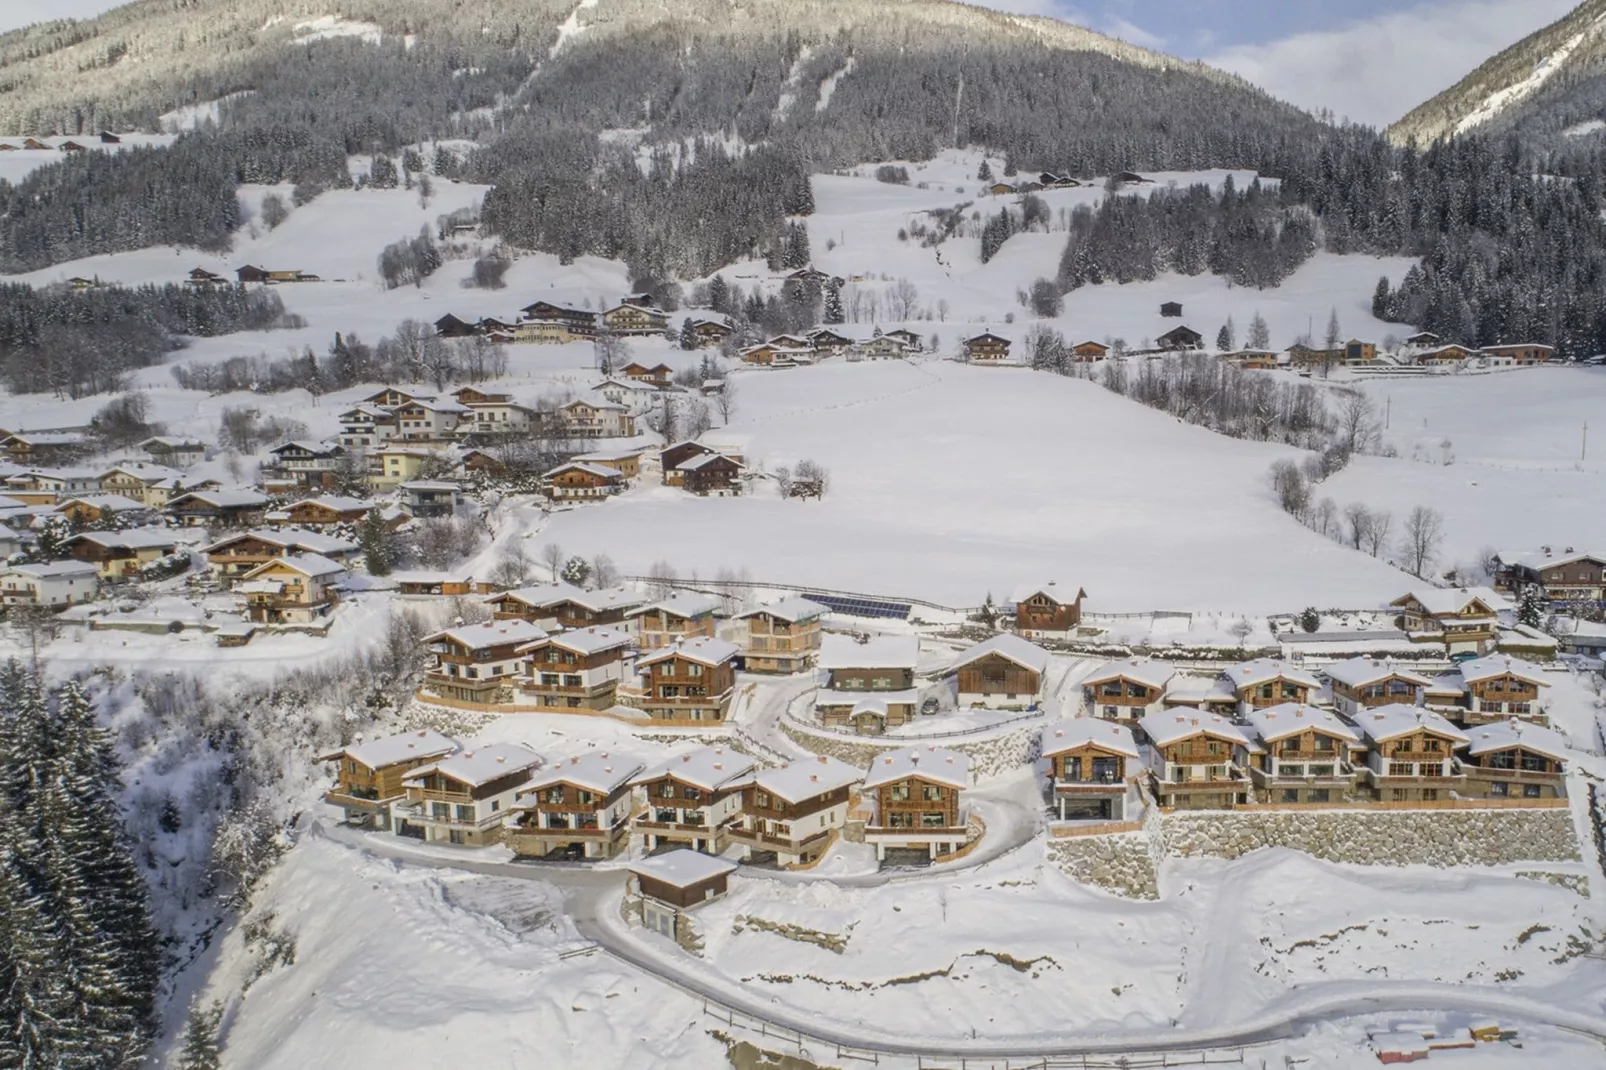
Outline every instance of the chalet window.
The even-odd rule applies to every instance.
[[[946,815],[941,812],[921,812],[921,827],[926,828],[940,828],[946,826]]]
[[[913,814],[905,811],[892,811],[887,816],[887,823],[888,827],[899,828],[908,828],[913,827]]]
[[[1112,783],[1120,779],[1120,760],[1112,758],[1094,758],[1092,762],[1092,778],[1099,783]]]
[[[685,786],[682,793],[682,797],[687,800],[696,801],[701,801],[703,797],[702,792],[697,788],[689,786]]]
[[[592,805],[596,802],[596,797],[595,793],[585,790],[579,790],[577,793],[577,802],[581,805]]]
[[[1487,760],[1487,767],[1493,769],[1509,770],[1516,768],[1515,754],[1508,752],[1490,754]]]
[[[1334,775],[1335,766],[1331,765],[1323,764],[1321,765],[1309,765],[1306,769],[1307,775],[1314,777],[1329,777]]]
[[[1300,750],[1300,739],[1297,737],[1290,737],[1281,741],[1281,749],[1286,752],[1296,752]]]
[[[654,811],[654,819],[656,822],[668,824],[677,822],[677,812],[672,809],[659,808]]]
[[[577,687],[582,686],[582,678],[578,675],[563,675],[563,686],[568,687]]]
[[[705,816],[703,811],[699,809],[697,810],[685,810],[683,814],[683,820],[685,824],[700,825],[705,824]]]
[[[1315,735],[1315,751],[1330,752],[1334,750],[1334,740],[1330,737],[1319,735]]]
[[[1420,763],[1418,767],[1418,775],[1425,777],[1437,778],[1444,776],[1444,767],[1442,763]]]
[[[763,791],[755,791],[755,806],[759,808],[769,808],[772,806],[770,793]]]
[[[1260,686],[1258,691],[1259,697],[1266,698],[1270,698],[1274,697],[1274,685],[1269,683]]]
[[[704,666],[697,664],[688,664],[686,672],[686,675],[690,677],[701,677],[704,673]]]
[[[899,783],[891,786],[890,793],[890,798],[895,801],[908,801],[910,798],[910,786],[906,783]]]
[[[1295,803],[1299,802],[1299,791],[1296,789],[1283,789],[1280,794],[1280,801],[1284,803]]]
[[[1540,756],[1523,754],[1521,761],[1522,771],[1543,773],[1548,771],[1546,759]]]
[[[559,686],[559,675],[554,673],[544,673],[540,674],[540,684],[549,687],[554,687]]]
[[[1301,777],[1305,775],[1305,768],[1303,764],[1279,764],[1279,774],[1292,777]]]
[[[455,819],[460,822],[471,822],[475,820],[475,809],[473,805],[458,804],[455,808]]]
[[[1526,798],[1538,798],[1541,794],[1541,786],[1537,784],[1523,784],[1523,796]]]
[[[1081,761],[1080,757],[1067,757],[1062,759],[1062,777],[1069,781],[1081,781]]]
[[[680,697],[681,690],[678,686],[670,685],[661,685],[659,689],[661,698],[670,699]]]
[[[449,804],[438,802],[431,803],[431,816],[437,820],[449,820],[450,816],[450,808]]]
[[[562,804],[564,801],[564,789],[560,786],[555,786],[547,789],[544,795],[543,801],[550,804]]]
[[[1424,739],[1422,748],[1425,752],[1436,753],[1442,749],[1440,740],[1432,738]]]
[[[1209,740],[1207,744],[1207,754],[1214,755],[1221,753],[1221,744],[1215,740]]]
[[[666,780],[658,786],[658,797],[667,799],[675,797],[675,785],[670,781]]]
[[[1137,698],[1147,698],[1147,689],[1141,685],[1128,683],[1126,693],[1128,697]]]
[[[923,791],[923,799],[926,801],[941,801],[944,795],[943,790],[940,786],[930,785],[925,785]]]
[[[1506,705],[1509,713],[1523,715],[1528,715],[1531,711],[1531,704],[1527,702],[1511,702]]]
[[[1438,789],[1423,789],[1421,796],[1422,801],[1438,801],[1439,797],[1439,793]]]
[[[1489,786],[1490,790],[1490,796],[1496,798],[1501,798],[1508,797],[1510,784],[1504,782],[1491,782]]]
[[[1415,774],[1415,767],[1414,763],[1408,762],[1390,762],[1388,765],[1388,776],[1394,776],[1407,777]]]
[[[1100,689],[1100,693],[1106,696],[1117,697],[1121,696],[1123,692],[1123,687],[1119,681],[1103,684]]]
[[[1389,693],[1393,695],[1401,695],[1409,693],[1415,689],[1407,682],[1398,680],[1394,680],[1389,683],[1388,688]]]

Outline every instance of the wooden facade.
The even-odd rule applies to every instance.
[[[998,653],[992,653],[961,666],[957,674],[957,690],[960,695],[976,695],[1025,704],[1035,702],[1042,685],[1042,677],[1040,673],[1017,663]]]
[[[759,608],[744,616],[748,626],[748,634],[745,667],[748,672],[789,674],[805,670],[813,664],[821,643],[820,615],[805,616],[800,619],[790,619]]]
[[[343,808],[348,823],[384,830],[390,828],[390,805],[407,796],[403,778],[413,770],[451,754],[457,747],[450,739],[428,730],[380,741],[371,747],[356,746],[321,755],[319,761],[336,763],[336,781],[324,795],[324,802]]]
[[[1517,798],[1538,799],[1565,798],[1565,763],[1552,755],[1517,744],[1512,746],[1461,759],[1460,771],[1465,778],[1461,793],[1476,798],[1509,799]]]
[[[1016,600],[1016,629],[1024,638],[1067,637],[1082,623],[1082,603],[1086,596],[1085,590],[1078,589],[1073,598],[1066,600],[1051,585],[1029,593]]]
[[[722,721],[729,707],[735,683],[735,652],[733,647],[730,656],[712,665],[689,655],[676,646],[640,663],[646,682],[646,693],[641,701],[643,710],[651,717],[661,719],[685,719],[714,722]]]
[[[1008,360],[1012,343],[1009,339],[989,333],[984,333],[967,339],[963,343],[965,358],[972,363],[1000,363]]]
[[[1053,804],[1059,820],[1085,819],[1106,820],[1121,820],[1125,818],[1125,804],[1130,778],[1137,763],[1136,759],[1111,746],[1090,741],[1062,750],[1053,750],[1045,739],[1045,757],[1049,759],[1053,796]]]
[[[617,703],[619,685],[624,675],[624,658],[629,639],[620,632],[616,641],[596,642],[596,632],[590,631],[553,636],[521,647],[525,663],[523,690],[543,706],[606,710]]]

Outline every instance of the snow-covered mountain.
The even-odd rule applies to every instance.
[[[1414,109],[1388,129],[1388,136],[1399,145],[1413,139],[1422,144],[1465,133],[1514,131],[1531,143],[1563,143],[1598,134],[1606,124],[1606,0],[1586,0],[1565,17],[1532,34],[1486,61],[1455,85]]]

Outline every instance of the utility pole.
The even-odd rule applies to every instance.
[[[1581,461],[1587,459],[1587,439],[1588,425],[1587,420],[1583,422],[1581,453]]]
[[[1389,428],[1391,420],[1391,414],[1392,398],[1390,394],[1386,399],[1385,424],[1385,431]]]

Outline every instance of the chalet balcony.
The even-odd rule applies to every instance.
[[[717,695],[662,697],[648,693],[641,699],[642,703],[647,706],[680,709],[710,708],[723,706],[730,698],[732,692],[728,690]]]
[[[1458,763],[1457,770],[1463,777],[1481,780],[1495,780],[1516,783],[1529,783],[1559,786],[1565,783],[1566,777],[1564,773],[1546,772],[1518,769],[1505,769],[1483,766],[1467,765]]]
[[[334,786],[323,797],[326,803],[352,810],[361,810],[369,812],[379,812],[395,798],[381,800],[376,790],[351,788],[343,790]]]
[[[520,688],[531,693],[581,696],[592,696],[618,686],[619,681],[615,679],[601,680],[592,683],[568,684],[548,684],[525,677],[518,680]]]
[[[1100,776],[1057,778],[1052,782],[1055,795],[1123,794],[1128,788],[1126,778],[1112,775]]]
[[[399,804],[395,812],[397,817],[415,824],[458,829],[485,829],[501,824],[506,815],[502,812],[493,813],[481,819],[459,819],[454,813],[450,816],[436,815],[428,805]]]
[[[677,834],[704,837],[712,836],[718,827],[705,824],[694,824],[637,819],[631,823],[631,829],[660,834]]]
[[[775,835],[734,826],[727,831],[732,842],[754,849],[767,851],[782,850],[792,853],[809,848],[828,839],[831,830],[819,830],[801,838]]]
[[[1283,787],[1345,785],[1352,785],[1357,777],[1357,769],[1351,763],[1323,760],[1311,764],[1325,768],[1330,767],[1329,771],[1317,773],[1310,772],[1307,765],[1306,771],[1296,774],[1283,768],[1273,771],[1251,767],[1249,771],[1253,783],[1258,787]]]
[[[894,837],[917,840],[928,838],[940,839],[949,838],[966,838],[970,830],[964,826],[892,826],[867,824],[864,829],[866,836]]]

